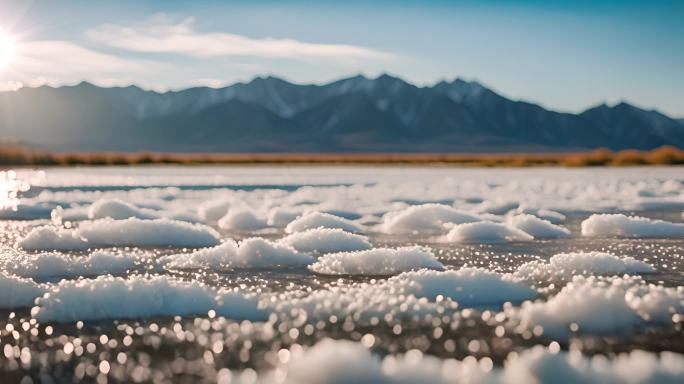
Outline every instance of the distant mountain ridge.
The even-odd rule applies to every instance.
[[[248,83],[239,83],[219,89],[200,87],[163,93],[144,90],[136,86],[103,88],[85,82],[74,86],[26,88],[13,92],[0,92],[0,140],[13,140],[53,150],[84,151],[247,152],[486,152],[566,151],[606,147],[612,149],[651,149],[665,144],[684,148],[684,124],[656,111],[647,111],[625,103],[613,106],[601,105],[577,114],[555,112],[529,102],[511,100],[474,81],[456,80],[449,82],[443,81],[430,87],[419,87],[387,74],[373,79],[357,76],[322,85],[298,85],[273,77],[258,77]]]

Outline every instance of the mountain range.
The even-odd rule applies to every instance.
[[[343,79],[323,85],[298,85],[273,77],[258,77],[248,83],[239,83],[223,88],[199,87],[161,93],[142,89],[136,86],[105,88],[85,82],[72,86],[23,88],[16,91],[0,92],[0,140],[21,142],[32,146],[59,151],[136,151],[147,150],[163,152],[294,152],[311,153],[334,152],[500,152],[571,151],[604,147],[612,149],[651,149],[665,144],[684,148],[684,123],[654,110],[645,110],[623,102],[613,106],[603,104],[577,114],[556,112],[528,102],[511,100],[476,82],[458,79],[421,88],[388,74],[372,79],[360,76]]]

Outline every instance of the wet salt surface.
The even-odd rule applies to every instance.
[[[681,223],[684,191],[681,169],[518,170],[429,168],[260,168],[152,168],[60,169],[4,175],[14,189],[23,183],[32,188],[6,196],[8,206],[23,204],[12,216],[27,220],[0,220],[1,272],[13,277],[17,251],[29,265],[35,254],[52,250],[22,250],[17,243],[39,226],[70,230],[89,218],[57,221],[48,213],[57,207],[84,210],[101,199],[117,199],[173,220],[184,219],[218,232],[221,241],[263,238],[276,243],[287,235],[285,226],[269,221],[269,212],[275,209],[298,216],[315,211],[339,216],[345,225],[351,220],[374,248],[427,247],[448,272],[472,267],[495,273],[505,281],[535,290],[539,304],[553,299],[568,284],[580,285],[572,275],[593,276],[592,271],[568,271],[528,281],[515,274],[523,264],[535,261],[548,262],[554,255],[575,252],[601,252],[645,262],[655,270],[632,278],[596,276],[608,285],[622,279],[629,285],[624,301],[636,307],[635,295],[655,304],[658,291],[669,288],[670,302],[647,313],[622,305],[634,321],[625,328],[617,320],[601,332],[583,332],[578,313],[560,313],[571,336],[549,335],[541,325],[523,327],[518,317],[522,302],[477,305],[478,298],[457,296],[479,280],[470,280],[465,287],[456,279],[433,287],[441,296],[420,298],[416,276],[318,275],[303,265],[278,265],[276,252],[267,264],[247,265],[264,250],[244,255],[238,268],[220,251],[210,265],[182,269],[164,266],[164,256],[193,253],[198,249],[125,245],[103,249],[108,252],[134,258],[135,266],[112,274],[125,279],[163,275],[181,283],[203,283],[211,292],[228,289],[259,297],[269,320],[224,318],[213,309],[180,315],[59,322],[34,318],[30,306],[0,309],[0,382],[40,381],[155,382],[279,382],[296,380],[314,382],[363,382],[359,377],[371,377],[369,367],[357,367],[360,376],[350,379],[330,368],[324,381],[298,377],[296,359],[307,359],[307,350],[329,338],[354,341],[383,361],[383,376],[366,382],[400,382],[385,365],[388,358],[413,359],[428,368],[434,356],[440,362],[474,362],[483,377],[468,375],[474,383],[514,375],[501,367],[511,365],[515,356],[530,356],[537,344],[552,354],[581,352],[585,357],[602,356],[616,360],[617,354],[638,351],[684,353],[684,291],[683,255],[684,237],[646,237],[582,236],[581,223],[594,213],[615,213]],[[567,217],[558,224],[570,230],[571,237],[491,244],[450,242],[444,239],[449,230],[448,221],[410,222],[418,228],[429,228],[431,233],[389,233],[382,225],[386,212],[399,212],[415,205],[439,202],[485,221],[506,223],[506,216],[525,209],[558,211]],[[221,228],[219,221],[233,209],[248,211],[264,226],[242,230]],[[41,276],[32,279],[47,290],[55,288],[62,278],[74,280],[79,276]],[[62,251],[61,256],[80,259],[93,253],[82,248]],[[463,372],[448,379],[424,377],[409,382],[448,382],[466,378]],[[589,308],[591,320],[612,309],[608,305]],[[101,303],[105,307],[130,305],[125,296]],[[543,382],[552,382],[530,363],[525,367]],[[317,252],[314,247],[303,252],[319,259],[327,251]],[[503,302],[512,300],[511,291],[496,292]],[[309,221],[304,228],[289,227],[295,234],[317,225]],[[416,349],[425,358],[415,360]],[[641,286],[629,279],[644,280]]]

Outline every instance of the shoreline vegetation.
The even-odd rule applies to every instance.
[[[684,163],[684,150],[669,146],[665,146],[649,151],[626,150],[614,151],[602,148],[586,152],[530,153],[479,153],[441,154],[419,153],[242,153],[220,154],[192,153],[162,153],[144,152],[132,153],[110,152],[53,152],[35,149],[15,144],[0,144],[0,167],[17,166],[95,166],[122,165],[169,164],[191,165],[210,164],[342,164],[442,164],[489,167],[563,166],[568,167],[597,166],[683,165]]]

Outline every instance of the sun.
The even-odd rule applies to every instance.
[[[0,27],[0,70],[5,69],[12,60],[15,54],[16,50],[16,45],[14,39],[10,36]]]

